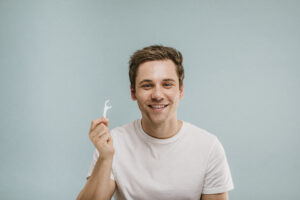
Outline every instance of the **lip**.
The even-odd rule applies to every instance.
[[[148,106],[148,107],[155,111],[159,111],[163,110],[167,107],[168,107],[169,104],[151,104],[149,105]]]

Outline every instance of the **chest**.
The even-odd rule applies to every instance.
[[[119,192],[127,199],[200,199],[205,174],[206,162],[206,156],[202,154],[196,148],[186,147],[183,148],[178,144],[162,147],[144,146],[143,147],[137,146],[127,154],[123,153],[116,159],[116,163],[114,171]]]

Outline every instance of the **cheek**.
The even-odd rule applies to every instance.
[[[147,100],[149,95],[147,92],[143,91],[138,91],[140,92],[136,92],[136,96],[137,100],[142,102],[143,101]]]
[[[166,94],[170,100],[174,101],[178,101],[180,97],[180,93],[177,91],[168,91]]]

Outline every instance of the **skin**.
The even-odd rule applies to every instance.
[[[228,193],[226,192],[222,193],[216,194],[202,194],[201,199],[202,200],[228,200]]]
[[[89,137],[91,141],[99,152],[100,156],[96,163],[93,171],[91,175],[88,179],[85,186],[78,195],[77,200],[92,200],[96,199],[101,200],[107,200],[111,199],[116,187],[116,182],[110,179],[110,175],[111,171],[113,158],[114,154],[114,150],[112,136],[111,138],[109,127],[108,129],[109,122],[107,118],[99,118],[92,121],[89,133]]]
[[[131,86],[131,95],[132,99],[137,101],[139,107],[142,114],[142,129],[148,134],[153,137],[163,139],[169,138],[175,135],[180,129],[182,125],[181,121],[177,119],[177,111],[179,100],[183,98],[184,94],[184,86],[179,87],[179,82],[174,63],[170,60],[160,60],[158,61],[152,61],[146,62],[140,65],[137,72],[135,93]],[[165,106],[164,108],[155,108],[156,105]]]

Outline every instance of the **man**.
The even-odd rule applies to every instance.
[[[122,199],[178,200],[185,199],[220,200],[228,200],[227,191],[234,189],[229,168],[222,145],[215,136],[189,123],[177,119],[177,110],[179,101],[183,98],[184,94],[183,80],[184,72],[181,53],[173,48],[155,45],[136,51],[131,57],[129,69],[131,96],[137,102],[143,118],[114,129],[110,132],[108,125],[109,121],[105,118],[96,119],[92,121],[89,136],[96,148],[93,161],[89,172],[87,182],[77,199],[109,199],[114,195],[115,200]]]

